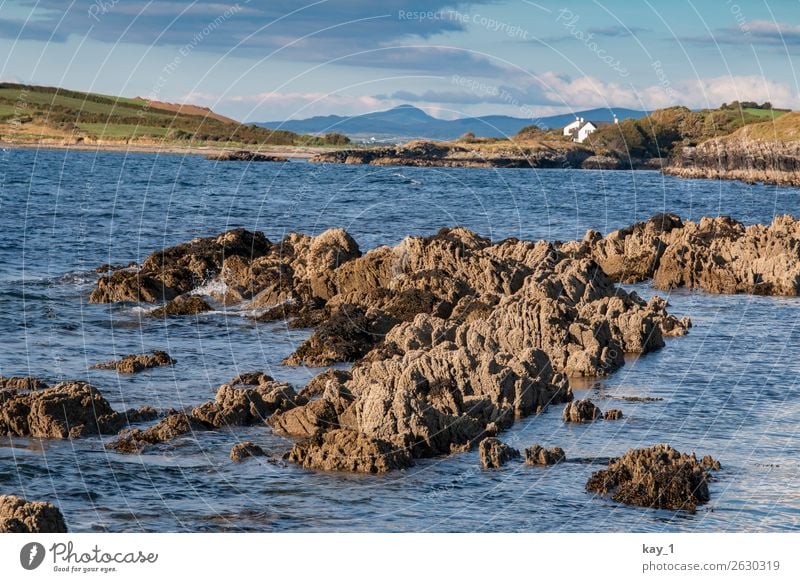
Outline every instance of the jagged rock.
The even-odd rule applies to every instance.
[[[399,448],[379,439],[369,437],[352,430],[336,429],[320,435],[315,436],[297,443],[286,456],[287,459],[306,468],[329,471],[346,471],[368,473],[383,473],[393,470],[404,469],[413,465],[413,459],[407,450]]]
[[[288,162],[288,159],[284,157],[263,154],[246,150],[239,150],[235,151],[227,151],[216,154],[210,154],[205,157],[206,160],[215,161],[233,161],[256,162]]]
[[[29,502],[19,497],[11,495],[2,495],[0,499],[0,533],[67,533],[67,527],[61,512],[56,506],[48,502]]]
[[[520,452],[504,443],[495,437],[489,437],[482,440],[479,445],[479,455],[481,463],[484,469],[499,468],[509,461],[520,457]]]
[[[147,369],[172,365],[176,362],[166,352],[157,350],[149,354],[133,354],[124,356],[120,359],[96,364],[92,367],[98,369],[115,369],[120,373],[132,374]]]
[[[755,225],[746,227],[741,223],[728,217],[704,218],[697,222],[683,222],[677,215],[664,214],[611,233],[607,237],[564,246],[564,250],[578,256],[592,256],[613,279],[624,282],[633,282],[652,279],[655,287],[661,289],[681,287],[699,288],[712,293],[744,293],[797,296],[800,291],[800,222],[789,216],[777,216],[769,226]]]
[[[211,426],[219,428],[227,426],[241,426],[262,423],[276,411],[284,411],[307,402],[298,396],[290,385],[276,382],[264,374],[259,377],[237,377],[233,382],[245,380],[258,380],[260,384],[243,387],[227,384],[221,386],[216,393],[215,400],[194,408],[192,412],[193,417]]]
[[[95,387],[83,382],[63,382],[50,388],[27,392],[12,390],[0,391],[0,435],[64,439],[99,434],[110,434],[116,432],[125,422],[125,417],[113,410],[107,401]]]
[[[154,426],[143,430],[139,429],[127,430],[122,431],[115,440],[105,446],[109,449],[123,453],[141,453],[149,446],[165,442],[190,432],[197,432],[209,430],[212,426],[185,413],[174,413],[167,416]]]
[[[588,399],[576,400],[567,404],[563,411],[562,416],[562,421],[576,423],[591,422],[603,417],[601,410]]]
[[[352,375],[349,371],[336,369],[328,369],[318,374],[308,382],[304,388],[299,393],[300,396],[309,399],[320,396],[325,392],[327,387],[332,385],[340,387],[352,379]]]
[[[603,420],[619,420],[623,418],[623,411],[616,409],[611,409],[606,411],[603,415]]]
[[[532,465],[551,465],[560,463],[566,460],[566,456],[564,450],[558,447],[547,449],[535,443],[533,446],[525,449],[525,463]]]
[[[544,409],[551,403],[563,402],[573,398],[565,377],[553,372],[545,354],[536,350],[523,351],[515,357],[505,353],[473,352],[445,341],[428,350],[411,351],[401,356],[371,361],[367,358],[352,369],[353,379],[347,385],[356,400],[339,419],[349,426],[356,426],[365,434],[410,448],[415,457],[434,456],[467,446],[484,436],[489,425],[506,428],[513,423],[515,416],[524,416]]]
[[[630,450],[621,457],[611,460],[607,469],[593,473],[586,486],[587,491],[610,496],[617,502],[645,507],[677,510],[681,509],[695,513],[697,506],[708,502],[710,498],[708,482],[711,478],[707,470],[719,464],[709,457],[699,464],[694,454],[682,454],[665,443],[649,448]]]
[[[261,232],[252,232],[239,228],[213,237],[201,238],[153,253],[144,262],[141,267],[116,271],[109,275],[101,277],[90,297],[90,302],[99,303],[122,301],[153,302],[170,300],[195,288],[209,279],[221,269],[225,258],[237,255],[250,259],[264,255],[272,245]]]
[[[198,314],[211,311],[212,307],[203,299],[200,296],[188,294],[189,295],[182,295],[173,299],[160,308],[152,310],[149,314],[154,317],[178,316]]]
[[[49,385],[39,378],[30,376],[26,377],[20,377],[12,376],[10,377],[0,376],[0,391],[7,390],[39,390],[46,389]]]
[[[305,365],[315,367],[327,366],[337,362],[353,361],[365,355],[370,349],[383,340],[386,333],[398,321],[381,313],[369,313],[359,306],[343,305],[334,310],[329,319],[318,326],[310,337],[290,356],[283,361],[287,365]]]
[[[230,457],[233,462],[242,462],[248,458],[255,457],[263,457],[268,455],[261,447],[250,441],[244,441],[233,446],[230,452]]]

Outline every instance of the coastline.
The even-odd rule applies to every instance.
[[[332,148],[316,146],[272,146],[248,147],[244,145],[218,146],[185,146],[172,144],[148,143],[139,143],[93,142],[67,143],[56,141],[8,141],[0,139],[0,146],[4,149],[33,149],[130,153],[144,153],[181,155],[218,155],[223,153],[246,149],[261,154],[278,156],[297,159],[305,159],[336,150]]]

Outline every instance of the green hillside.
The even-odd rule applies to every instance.
[[[734,102],[715,109],[693,111],[685,107],[673,107],[659,110],[639,119],[627,119],[619,123],[601,127],[587,139],[586,143],[600,153],[623,159],[634,158],[668,158],[685,146],[693,146],[712,138],[728,135],[748,125],[772,121],[787,113],[787,110],[773,109],[770,103],[760,105],[750,102]]]
[[[349,141],[344,135],[332,134],[321,137],[302,135],[282,130],[273,130],[240,123],[199,107],[172,106],[176,111],[168,110],[169,104],[151,103],[143,99],[125,98],[47,87],[0,83],[0,136],[7,140],[54,139],[77,140],[140,141],[155,140],[186,144],[213,144],[306,146],[339,145]]]

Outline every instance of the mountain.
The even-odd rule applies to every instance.
[[[354,139],[373,139],[380,141],[403,141],[414,139],[453,140],[467,132],[472,132],[481,137],[505,137],[516,134],[520,129],[535,122],[544,129],[563,127],[577,116],[594,121],[611,122],[615,113],[620,120],[645,116],[647,112],[623,108],[601,108],[551,116],[532,120],[500,115],[494,115],[446,120],[434,117],[411,105],[401,105],[392,109],[350,117],[333,115],[314,117],[302,120],[275,121],[258,123],[262,127],[319,135],[330,132],[342,133]]]

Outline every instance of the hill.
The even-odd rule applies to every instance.
[[[621,108],[594,109],[534,119],[495,115],[447,120],[434,117],[411,105],[402,105],[392,109],[355,116],[320,116],[302,120],[263,122],[257,124],[265,127],[318,135],[333,131],[347,135],[352,139],[368,140],[373,138],[377,141],[388,142],[407,141],[413,139],[452,140],[470,131],[478,136],[501,138],[515,135],[521,129],[534,123],[544,129],[561,128],[578,116],[597,121],[612,121],[615,113],[619,119],[625,119],[644,116],[647,112]]]
[[[800,186],[800,112],[791,112],[779,118],[746,125],[728,135],[709,139],[696,146],[683,148],[666,169],[667,173],[689,178],[704,178],[737,179],[749,182],[760,182]]]
[[[348,139],[340,135],[314,136],[301,135],[285,130],[272,130],[239,122],[216,114],[207,108],[111,96],[49,87],[0,83],[0,139],[9,142],[35,143],[50,142],[77,143],[143,143],[152,142],[188,145],[270,145],[295,146],[333,145],[347,143]]]
[[[602,127],[588,137],[587,143],[599,154],[614,157],[624,162],[657,158],[668,159],[678,154],[683,148],[692,147],[713,138],[728,135],[745,126],[762,123],[767,119],[776,120],[788,111],[773,109],[768,102],[760,106],[753,103],[735,103],[723,104],[720,108],[693,111],[685,107],[674,107],[658,110],[639,119],[626,119],[617,124]]]

